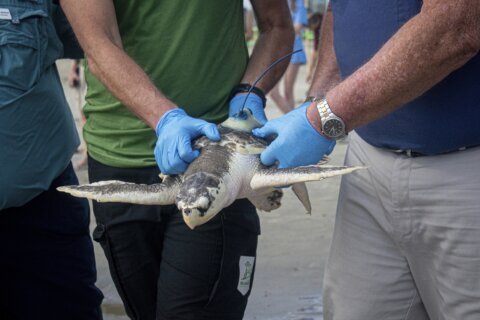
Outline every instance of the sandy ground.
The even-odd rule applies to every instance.
[[[291,191],[287,191],[281,208],[271,213],[260,212],[262,231],[259,241],[255,279],[245,316],[246,320],[260,319],[265,320],[322,320],[321,292],[324,268],[331,237],[340,179],[336,177],[319,182],[309,183],[308,187],[313,208],[312,215],[306,215],[304,209]],[[104,255],[99,245],[95,243],[95,250],[98,272],[98,286],[103,292],[105,296],[103,308],[105,320],[120,320],[126,319],[121,301],[112,282]],[[83,94],[78,90],[69,88],[66,84],[67,75],[72,61],[65,60],[58,63],[66,94],[78,125],[80,123],[79,106],[83,104]],[[303,100],[308,87],[305,81],[305,67],[301,67],[295,91],[298,102]],[[342,164],[346,145],[340,141],[331,156],[331,164]],[[271,118],[279,116],[280,112],[270,101],[267,105],[267,116]],[[77,170],[81,184],[87,182],[86,169]],[[73,159],[74,163],[79,161],[81,154],[76,154]],[[92,230],[95,223],[92,215]]]

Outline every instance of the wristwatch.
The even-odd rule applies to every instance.
[[[347,135],[345,128],[345,124],[343,120],[332,112],[325,98],[319,100],[316,106],[320,116],[322,128],[321,129],[322,133],[328,138],[337,140],[342,138]],[[312,101],[318,101],[316,98]]]

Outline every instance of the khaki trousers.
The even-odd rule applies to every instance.
[[[473,148],[442,155],[412,158],[374,147],[364,141],[356,134],[352,132],[346,157],[346,165],[368,165],[368,169],[344,176],[342,180],[333,237],[324,280],[324,304],[325,320],[391,320],[422,319],[480,320],[480,148]]]

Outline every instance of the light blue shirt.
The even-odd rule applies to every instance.
[[[57,13],[58,8],[49,1],[0,0],[0,209],[21,206],[49,188],[52,181],[65,170],[79,143],[76,127],[62,88],[55,61],[64,56],[64,48],[60,39],[64,36],[72,36],[71,29],[64,27],[66,19]],[[68,52],[71,48],[70,44],[75,43],[66,41]],[[72,58],[80,57],[78,50],[72,49],[77,52]]]

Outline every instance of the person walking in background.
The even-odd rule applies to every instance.
[[[306,77],[306,82],[309,83],[311,82],[317,62],[318,54],[318,48],[320,40],[320,32],[323,14],[319,12],[313,12],[308,18],[308,27],[311,31],[313,35],[313,41],[312,48],[308,62],[308,69]]]
[[[294,25],[295,32],[294,47],[294,51],[301,50],[300,52],[293,54],[290,60],[290,63],[283,77],[283,90],[284,88],[283,96],[280,92],[280,81],[271,91],[269,96],[283,113],[286,113],[293,109],[295,102],[294,92],[295,84],[300,66],[305,65],[307,61],[302,38],[302,31],[305,26],[307,26],[307,13],[304,4],[304,0],[289,0],[291,14]]]
[[[269,65],[292,50],[294,32],[286,1],[256,0],[252,1],[259,31],[258,39],[249,58],[244,33],[243,0],[183,1],[165,1],[145,0],[138,2],[119,0],[61,0],[62,5],[86,54],[87,59],[85,76],[88,86],[84,110],[87,120],[83,130],[89,156],[88,169],[90,182],[113,180],[150,184],[159,182],[158,174],[174,175],[183,173],[200,152],[192,149],[191,141],[203,134],[214,141],[220,139],[216,124],[231,116],[238,115],[244,103],[258,121],[265,124],[265,95],[279,79],[287,66],[286,62],[274,69],[253,88],[252,83]],[[176,206],[146,206],[116,203],[93,203],[97,223],[93,238],[100,242],[108,260],[111,274],[129,316],[133,319],[242,319],[253,282],[258,237],[260,230],[259,219],[254,207],[247,199],[236,201],[206,224],[190,231]],[[252,92],[246,100],[246,94],[252,87]]]
[[[84,94],[84,87],[82,86],[81,67],[81,59],[75,59],[72,63],[70,73],[69,71],[67,82],[70,88],[76,90],[77,99],[77,103],[78,113],[80,117],[80,129],[82,129],[86,122],[86,118],[83,112],[82,98]],[[77,150],[77,152],[81,153],[81,157],[75,165],[74,163],[74,168],[76,171],[85,168],[87,164],[88,159],[87,148],[82,139],[81,144]]]
[[[395,319],[436,320],[452,319],[475,320],[480,319],[480,169],[480,128],[478,121],[480,114],[480,2],[465,0],[450,2],[431,0],[412,0],[397,2],[387,2],[380,0],[332,1],[333,14],[329,11],[322,29],[318,63],[309,94],[315,98],[288,114],[268,122],[263,128],[254,130],[254,134],[262,137],[277,136],[260,156],[265,166],[278,162],[281,168],[316,163],[333,149],[335,141],[349,133],[349,142],[345,161],[346,165],[363,165],[369,169],[342,177],[334,231],[324,279],[324,320],[346,320]],[[344,80],[337,85],[340,74]]]
[[[56,187],[63,185],[79,184],[71,163],[71,158],[79,144],[79,140],[72,115],[64,94],[55,62],[59,58],[79,58],[83,55],[67,22],[58,6],[49,1],[36,2],[15,0],[0,1],[0,237],[0,319],[16,319],[20,320],[41,319],[61,320],[66,319],[102,319],[100,304],[104,296],[95,285],[96,275],[93,246],[89,230],[90,213],[88,203],[85,199],[72,198],[56,191]]]

